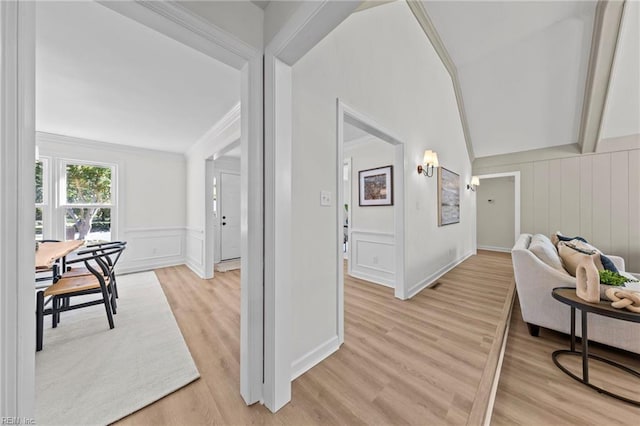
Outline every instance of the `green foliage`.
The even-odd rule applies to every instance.
[[[43,164],[41,161],[37,161],[35,165],[35,177],[36,187],[35,185],[36,194],[35,203],[43,203]]]
[[[612,286],[623,286],[627,282],[632,281],[637,282],[637,280],[631,280],[617,273],[607,270],[599,270],[600,279],[600,283]]]
[[[77,165],[71,164],[66,167],[67,177],[67,202],[71,204],[75,203],[90,204],[109,203],[111,198],[111,168],[87,165]]]

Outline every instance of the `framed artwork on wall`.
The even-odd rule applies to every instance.
[[[360,171],[359,172],[359,206],[388,206],[393,205],[393,165]]]
[[[460,222],[460,182],[459,175],[443,167],[438,167],[438,226],[454,224]]]

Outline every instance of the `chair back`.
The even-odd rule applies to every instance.
[[[87,249],[78,252],[76,258],[67,262],[67,264],[78,263],[84,263],[86,268],[104,284],[106,278],[113,278],[114,268],[123,251],[124,251],[127,243],[117,242],[105,244]]]

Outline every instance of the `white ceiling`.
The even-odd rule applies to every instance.
[[[475,155],[479,157],[577,143],[596,3],[590,1],[488,2],[484,1],[464,2],[436,2],[424,1],[425,7],[457,69]]]
[[[36,129],[40,131],[94,140],[183,153],[240,101],[240,72],[177,42],[94,2],[37,2],[36,73]]]
[[[611,84],[609,89],[601,134],[601,138],[612,138],[640,134],[640,2],[633,1],[626,4],[612,72]]]
[[[270,2],[271,1],[265,0],[251,0],[252,4],[253,3],[262,9],[266,9],[266,8]]]

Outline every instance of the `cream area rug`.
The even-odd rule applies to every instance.
[[[236,270],[241,268],[241,260],[239,259],[231,259],[233,260],[229,260],[223,261],[215,265],[215,270],[219,272],[225,272],[233,270]]]
[[[62,313],[60,323],[56,329],[51,329],[51,316],[45,317],[44,349],[36,354],[36,420],[38,425],[107,425],[154,402],[197,379],[199,374],[156,276],[153,272],[118,276],[119,299],[114,329],[109,330],[104,304]]]

